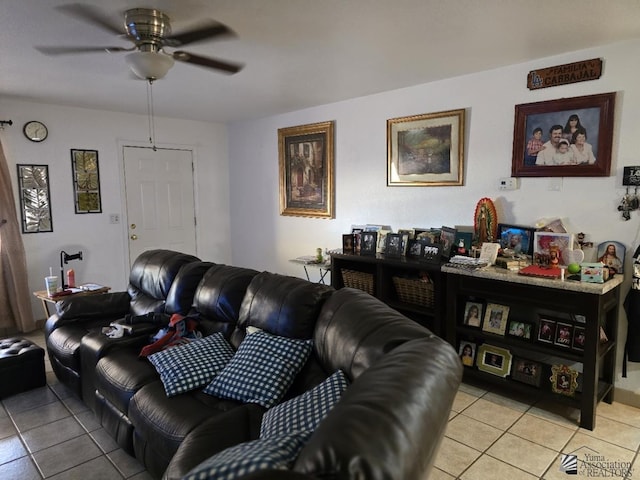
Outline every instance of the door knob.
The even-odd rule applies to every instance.
[[[135,229],[136,228],[136,224],[132,223],[130,226],[131,229]]]
[[[130,236],[131,240],[137,240],[138,236],[137,238],[137,235],[134,234]]]

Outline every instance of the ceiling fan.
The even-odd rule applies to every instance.
[[[239,72],[242,68],[241,64],[234,63],[190,53],[182,50],[166,51],[165,47],[176,48],[198,41],[226,36],[235,36],[234,32],[220,22],[210,21],[190,30],[175,34],[171,33],[170,17],[160,10],[144,8],[129,9],[124,12],[124,28],[114,23],[100,11],[89,5],[77,3],[60,6],[58,9],[65,13],[97,26],[109,32],[125,38],[134,44],[129,48],[114,46],[41,46],[35,48],[46,55],[89,53],[104,51],[111,53],[116,52],[131,52],[126,57],[127,63],[136,76],[150,82],[164,77],[176,60],[232,74]]]

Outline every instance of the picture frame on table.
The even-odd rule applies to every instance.
[[[454,244],[455,254],[459,255],[463,255],[470,256],[473,238],[473,232],[462,231],[456,230]],[[462,252],[459,247],[461,242],[464,250]]]
[[[441,251],[441,246],[437,244],[424,243],[422,248],[422,252],[421,261],[432,263],[440,263],[441,256],[440,249]]]
[[[511,352],[509,350],[484,343],[478,347],[476,359],[476,365],[480,371],[503,377],[509,376],[511,370],[512,356]]]
[[[525,340],[531,340],[532,336],[533,326],[531,323],[519,321],[520,320],[509,320],[507,332],[508,336]]]
[[[420,259],[422,255],[423,243],[417,240],[409,240],[406,254],[407,258]]]
[[[557,323],[555,320],[541,317],[539,320],[537,339],[540,342],[552,344],[554,343],[556,332],[557,327]]]
[[[284,216],[296,216],[320,218],[335,218],[334,199],[335,184],[334,171],[334,121],[316,123],[278,129],[279,165],[280,214]]]
[[[597,261],[601,262],[610,269],[610,273],[617,273],[621,274],[624,273],[624,264],[626,251],[626,247],[622,243],[615,241],[607,241],[599,244],[597,248],[597,254],[596,252]]]
[[[385,256],[392,257],[398,257],[402,256],[403,251],[402,250],[403,245],[402,244],[403,240],[402,235],[395,233],[387,233],[385,240],[386,244],[385,245],[384,252]]]
[[[465,109],[453,110],[387,119],[387,186],[463,186],[464,171]]]
[[[554,365],[551,367],[552,373],[550,379],[552,390],[552,392],[568,396],[574,396],[575,393],[578,386],[577,379],[579,372],[565,365]]]
[[[442,226],[441,231],[440,239],[441,247],[441,256],[446,259],[450,258],[454,245],[456,230],[453,228]]]
[[[561,233],[537,231],[534,234],[534,243],[533,247],[534,263],[538,264],[545,263],[549,266],[564,266],[568,265],[565,252],[573,249],[574,241],[574,236],[570,233]]]
[[[360,255],[364,255],[375,256],[377,249],[377,240],[378,232],[370,231],[363,231],[360,235],[361,238]]]
[[[500,245],[503,250],[507,249],[511,250],[514,254],[519,254],[532,255],[533,251],[533,245],[534,229],[530,227],[500,223],[497,228],[497,234]]]
[[[360,254],[361,248],[362,232],[364,231],[364,227],[358,227],[352,227],[353,242],[354,248],[354,253],[358,255]]]
[[[484,307],[483,303],[475,301],[467,301],[465,306],[463,322],[463,325],[480,329],[482,325],[483,311]]]
[[[486,307],[482,327],[482,331],[499,335],[504,336],[507,328],[508,320],[509,306],[502,305],[494,303],[489,303]]]
[[[343,254],[355,254],[354,235],[352,234],[343,234],[342,237],[342,248]]]
[[[459,357],[464,367],[473,367],[475,363],[477,346],[475,343],[468,341],[461,340],[459,348]]]
[[[516,105],[515,110],[512,164],[512,177],[597,177],[610,175],[612,143],[614,127],[614,112],[616,92],[568,98]],[[563,139],[568,143],[566,154],[563,150],[555,147]]]
[[[570,348],[572,344],[574,325],[558,321],[556,324],[556,333],[554,339],[554,344],[566,348]]]
[[[541,363],[522,358],[514,358],[512,367],[511,378],[520,382],[538,387],[540,386],[541,382],[543,366]]]

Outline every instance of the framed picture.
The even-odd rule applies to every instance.
[[[102,213],[101,202],[98,156],[98,151],[94,150],[81,150],[71,149],[72,174],[74,191],[75,214],[92,213]]]
[[[483,331],[500,335],[504,335],[507,327],[507,319],[510,307],[493,303],[489,303],[486,308],[482,328]]]
[[[509,375],[511,368],[512,356],[510,352],[506,349],[486,344],[482,344],[478,348],[476,364],[479,370],[503,377]]]
[[[513,366],[511,374],[512,379],[531,385],[538,387],[540,386],[542,374],[542,364],[534,361],[521,358],[515,358],[513,361]]]
[[[527,340],[530,340],[532,337],[532,331],[533,327],[531,323],[514,320],[510,320],[508,326],[507,334],[510,336]]]
[[[353,242],[354,248],[354,253],[359,255],[361,250],[361,235],[364,230],[364,226],[363,228],[357,227],[352,227]]]
[[[512,175],[516,177],[530,177],[609,176],[610,172],[612,142],[614,119],[615,92],[595,95],[569,98],[516,105],[515,110],[514,133],[512,165]]]
[[[17,164],[17,169],[19,192],[21,217],[22,233],[26,234],[28,233],[53,232],[48,169],[48,165]]]
[[[407,250],[406,256],[409,258],[413,258],[417,259],[421,258],[423,245],[420,241],[416,240],[409,240]]]
[[[402,235],[398,234],[388,233],[386,236],[386,243],[384,253],[386,256],[395,257],[400,257],[402,254]]]
[[[483,304],[479,302],[467,301],[465,307],[463,323],[465,326],[481,328],[483,309]]]
[[[456,232],[454,228],[443,226],[441,229],[440,239],[441,247],[441,254],[443,258],[449,259],[451,255],[454,244]]]
[[[435,113],[396,118],[387,120],[387,153],[388,157],[387,186],[458,186],[463,185],[465,117],[465,109],[460,109]]]
[[[468,232],[456,230],[455,238],[454,243],[455,254],[460,255],[465,255],[469,256],[471,253],[472,242],[473,238],[473,232]]]
[[[324,218],[334,218],[334,122],[325,122],[278,129],[280,192],[280,214],[287,216],[298,216]]]
[[[515,254],[521,254],[532,255],[533,251],[533,245],[534,229],[529,227],[528,227],[500,223],[497,228],[497,234],[500,245],[503,250],[507,249],[511,251]]]
[[[539,323],[537,340],[541,342],[548,343],[553,343],[555,339],[556,331],[556,321],[546,318],[540,318]]]
[[[375,255],[377,246],[377,237],[378,233],[370,231],[365,231],[360,234],[361,238],[360,255]]]
[[[624,245],[616,241],[608,241],[599,244],[597,248],[597,260],[605,264],[614,273],[624,273],[624,263],[626,248]]]
[[[355,252],[354,241],[354,235],[352,234],[343,234],[342,237],[342,248],[343,254],[354,254]]]
[[[558,345],[563,347],[570,348],[572,343],[573,335],[573,325],[566,323],[561,322],[557,322],[556,327],[556,332],[554,342],[555,345]]]
[[[552,373],[550,379],[552,390],[553,392],[569,396],[574,396],[577,386],[577,380],[578,372],[565,365],[554,365],[551,367]]]
[[[574,350],[583,351],[585,346],[586,338],[586,331],[585,327],[577,326],[574,327],[572,343],[571,345]]]
[[[534,245],[533,249],[534,255],[534,263],[543,266],[553,266],[568,265],[564,252],[573,249],[573,234],[567,233],[560,233],[535,231],[534,234]]]
[[[441,247],[440,245],[427,243],[423,243],[421,260],[426,262],[435,263],[440,263],[441,255],[440,251]]]
[[[476,353],[476,344],[471,342],[465,341],[461,341],[459,349],[459,356],[462,362],[465,367],[473,367],[475,363]]]

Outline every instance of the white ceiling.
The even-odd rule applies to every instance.
[[[246,64],[239,74],[227,75],[177,62],[165,78],[154,83],[155,115],[223,122],[262,117],[503,66],[640,37],[640,0],[143,0],[87,0],[81,3],[95,5],[116,21],[127,8],[151,7],[163,10],[171,17],[174,32],[188,29],[207,17],[230,26],[239,37],[187,45],[184,50]],[[0,0],[0,96],[34,101],[144,114],[146,110],[146,82],[131,78],[122,53],[98,53],[50,57],[38,52],[33,46],[53,45],[130,46],[126,41],[55,10],[72,0]]]

